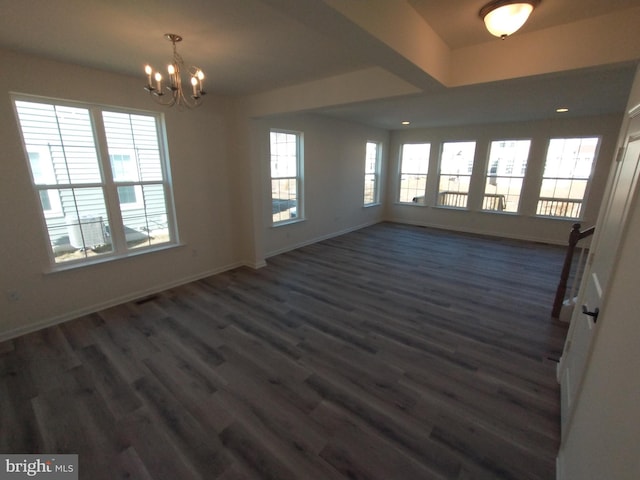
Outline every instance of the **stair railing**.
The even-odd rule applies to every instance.
[[[571,271],[575,249],[580,241],[594,233],[595,227],[588,228],[583,231],[580,230],[581,225],[575,222],[569,235],[568,245],[560,278],[556,291],[551,316],[554,318],[559,318],[563,303],[566,295],[568,282]],[[577,283],[582,272],[578,271],[575,276],[572,288],[571,298],[574,296]],[[583,258],[584,252],[583,248],[578,266],[579,270],[584,264]]]

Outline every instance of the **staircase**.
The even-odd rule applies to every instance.
[[[589,246],[587,241],[583,241],[594,233],[596,227],[591,227],[581,231],[581,225],[575,222],[569,235],[568,244],[562,271],[555,295],[551,316],[568,322],[570,320],[575,303],[576,292],[579,287],[581,279],[588,257]],[[577,249],[579,253],[578,259],[574,263],[574,257]]]

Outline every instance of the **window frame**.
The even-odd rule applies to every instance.
[[[397,183],[397,188],[396,203],[402,205],[423,206],[427,206],[427,192],[429,177],[429,170],[431,161],[432,149],[432,142],[405,142],[400,145],[399,150],[399,155]],[[405,145],[417,145],[428,146],[428,154],[426,157],[425,173],[408,172],[404,172],[403,168],[405,156]],[[402,186],[402,179],[403,175],[407,175],[417,177],[424,177],[424,181],[425,185],[422,197],[425,201],[421,202],[416,200],[419,196],[413,197],[412,201],[405,201],[401,200],[403,191]]]
[[[31,181],[31,186],[38,201],[43,236],[48,254],[50,271],[61,271],[120,259],[174,247],[180,244],[176,215],[164,117],[163,113],[92,103],[37,96],[19,93],[11,93],[10,97]],[[149,117],[153,118],[161,176],[161,180],[128,182],[141,192],[145,185],[157,185],[161,187],[164,203],[164,211],[163,215],[166,219],[168,240],[141,246],[129,246],[125,233],[128,227],[124,223],[121,209],[126,211],[120,203],[117,188],[123,183],[114,181],[102,112]],[[23,131],[18,102],[49,105],[55,108],[72,108],[86,111],[96,157],[99,180],[88,182],[79,182],[69,177],[68,182],[38,183],[34,177],[29,152],[34,149],[34,144],[28,144]],[[77,191],[91,187],[101,191],[106,217],[102,225],[103,230],[108,229],[106,236],[110,249],[94,256],[86,254],[82,257],[56,261],[57,256],[48,220],[52,217],[44,208],[40,199],[40,191],[57,192],[59,197],[66,191]],[[55,216],[65,219],[64,207]],[[85,252],[89,249],[86,243],[79,250]],[[78,209],[66,213],[73,215],[79,213]],[[77,226],[84,232],[84,223]],[[145,220],[151,216],[145,212]],[[63,134],[58,126],[58,135]]]
[[[553,137],[548,138],[547,145],[543,167],[540,179],[540,186],[536,203],[535,216],[540,218],[544,218],[575,221],[584,219],[584,207],[588,199],[590,189],[598,158],[600,148],[602,144],[602,135],[577,135],[575,136]],[[554,140],[561,140],[565,141],[578,140],[596,140],[588,176],[586,177],[575,177],[573,173],[570,177],[545,176],[551,145]],[[554,196],[550,197],[542,196],[545,180],[566,181],[571,183],[570,191],[575,180],[584,181],[584,192],[580,200],[569,196],[565,197],[560,197]],[[556,202],[563,202],[567,204],[566,209],[569,203],[579,203],[578,212],[576,216],[539,213],[542,209],[541,202],[545,201]]]
[[[304,132],[285,129],[275,128],[269,130],[269,165],[270,203],[271,207],[270,223],[272,227],[277,227],[291,224],[301,222],[305,220],[304,198]],[[272,168],[273,162],[273,151],[272,134],[282,134],[295,136],[296,145],[295,150],[296,172],[295,176],[275,176]],[[296,196],[295,203],[296,213],[295,217],[291,217],[279,220],[274,220],[273,205],[274,200],[273,191],[273,184],[274,180],[295,180],[296,190]]]
[[[364,181],[363,204],[364,207],[374,206],[380,204],[380,182],[381,166],[382,142],[368,140],[365,145],[365,162]],[[369,163],[368,153],[369,145],[375,145],[375,160],[373,172],[368,171]],[[370,202],[366,202],[368,181],[373,176],[372,200]]]
[[[475,164],[478,145],[477,140],[448,140],[441,142],[440,147],[437,177],[437,186],[436,207],[441,208],[446,208],[464,210],[469,210],[469,197],[473,176],[473,172]],[[452,172],[447,172],[443,173],[442,169],[443,163],[443,159],[445,152],[445,147],[449,144],[473,144],[473,152],[470,162],[467,158],[466,165],[466,169],[468,173]],[[457,196],[461,195],[460,191],[440,190],[441,180],[443,176],[454,177],[458,179],[461,177],[468,178],[468,187],[466,192],[464,192],[464,205],[449,205],[443,202],[444,194],[451,193]],[[454,203],[458,203],[457,198]]]
[[[519,214],[522,203],[523,193],[524,186],[533,143],[533,138],[500,138],[498,139],[489,141],[487,155],[487,164],[483,194],[482,211],[487,213],[498,214],[515,215]],[[521,184],[518,194],[518,204],[515,211],[508,211],[506,208],[509,202],[509,198],[504,198],[504,209],[497,209],[485,208],[487,201],[487,186],[493,176],[497,182],[500,179],[520,179]],[[506,171],[504,175],[500,175],[498,171],[491,173],[492,164],[491,159],[493,144],[498,143],[508,143],[510,142],[528,142],[527,157],[517,170],[516,165],[516,158],[510,157],[506,159]],[[504,196],[509,197],[510,193]],[[499,164],[495,166],[498,168]]]

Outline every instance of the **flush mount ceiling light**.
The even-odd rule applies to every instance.
[[[163,86],[163,78],[159,71],[154,71],[150,65],[145,65],[145,72],[147,76],[147,85],[143,88],[159,103],[166,106],[174,106],[192,108],[198,106],[202,103],[202,98],[206,93],[203,89],[203,81],[205,77],[203,72],[199,67],[192,66],[187,71],[183,58],[177,51],[176,44],[182,41],[182,37],[176,34],[166,33],[165,38],[173,43],[173,53],[171,63],[168,64],[167,69],[168,77]],[[188,73],[190,78],[191,94],[183,92],[182,76],[183,72]]]
[[[493,35],[503,39],[512,34],[522,27],[535,7],[540,4],[540,0],[494,0],[486,5],[480,10],[479,15],[483,20],[488,31]]]

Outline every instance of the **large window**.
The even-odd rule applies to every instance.
[[[475,154],[475,142],[445,142],[442,147],[437,205],[463,208],[467,208],[468,195]]]
[[[55,174],[52,163],[50,162],[47,148],[38,148],[33,145],[27,153],[31,169],[33,181],[39,185],[45,185],[55,183]],[[38,192],[45,217],[63,216],[63,214],[59,193],[55,190],[40,189]]]
[[[561,138],[551,139],[549,143],[537,209],[537,215],[570,218],[580,218],[591,173],[599,142],[597,137],[589,138]]]
[[[521,192],[526,169],[531,141],[527,140],[505,140],[491,142],[483,204],[483,210],[492,211],[518,212]]]
[[[409,203],[426,204],[425,198],[428,170],[429,166],[430,148],[430,143],[423,143],[421,144],[406,144],[402,145],[401,155],[400,176],[400,184],[398,201],[402,203]]]
[[[379,203],[379,187],[380,165],[380,144],[375,142],[367,142],[366,146],[365,163],[364,192],[364,205],[370,205]]]
[[[270,135],[270,159],[272,210],[272,221],[273,225],[286,223],[301,219],[303,215],[302,206],[302,160],[301,156],[302,148],[302,137],[301,133],[271,130]]]
[[[68,262],[86,263],[100,257],[121,256],[141,248],[177,242],[168,170],[168,161],[162,147],[163,143],[159,117],[155,115],[111,110],[89,105],[67,104],[39,99],[35,102],[25,97],[15,97],[15,105],[35,189],[41,204],[53,264]]]

